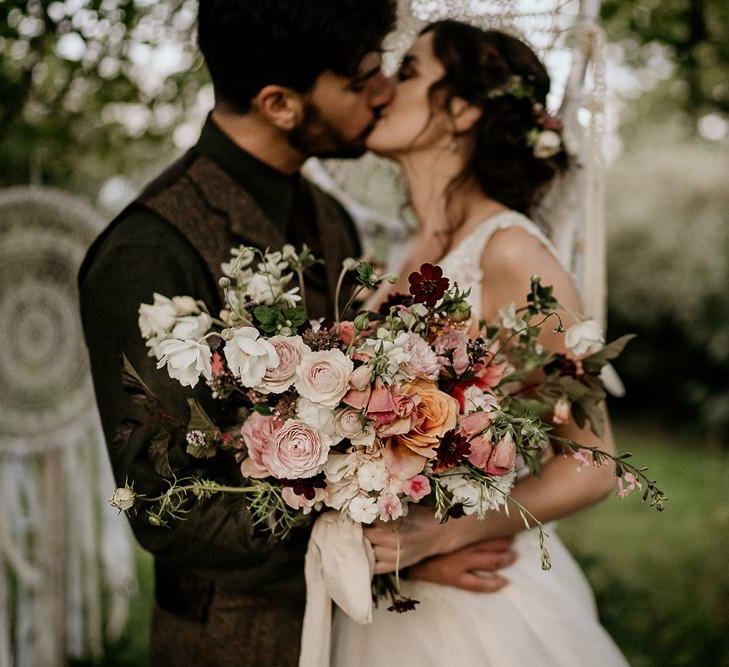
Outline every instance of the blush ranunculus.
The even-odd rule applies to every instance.
[[[295,383],[296,388],[300,395],[316,403],[335,408],[349,390],[349,382],[353,372],[353,361],[338,349],[332,349],[308,353],[303,356],[297,370],[297,377]]]
[[[275,477],[287,479],[295,479],[305,477],[310,477],[320,472],[326,462],[329,449],[329,439],[315,429],[304,422],[298,420],[288,419],[276,433],[273,439],[272,445],[263,455],[263,464]]]
[[[274,347],[279,359],[278,365],[274,368],[268,368],[260,384],[256,386],[256,390],[265,393],[282,393],[289,389],[295,382],[297,369],[304,355],[311,352],[310,348],[305,344],[300,336],[282,336],[278,335],[269,339],[269,343]]]
[[[257,478],[268,477],[271,473],[264,464],[264,455],[273,445],[275,435],[283,427],[283,422],[278,418],[271,416],[265,416],[255,412],[250,415],[241,428],[241,435],[247,448],[248,456],[241,464],[241,472],[244,476]]]

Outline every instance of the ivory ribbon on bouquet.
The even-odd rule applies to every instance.
[[[363,535],[362,525],[333,510],[322,515],[316,520],[310,538],[305,561],[305,571],[307,598],[303,626],[299,667],[329,667],[331,646],[332,601],[357,623],[364,624],[372,622],[373,608],[371,585],[375,561],[373,548]]]

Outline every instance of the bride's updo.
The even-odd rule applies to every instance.
[[[450,99],[459,97],[482,109],[482,116],[468,132],[473,139],[471,152],[464,170],[451,185],[450,192],[467,179],[474,178],[486,195],[510,208],[526,214],[533,208],[554,176],[567,168],[569,160],[561,133],[561,124],[546,113],[546,100],[550,87],[550,79],[544,66],[531,48],[517,38],[496,30],[482,30],[459,22],[447,20],[431,24],[422,33],[433,33],[433,52],[446,71],[445,76],[430,88],[431,104],[448,110]]]

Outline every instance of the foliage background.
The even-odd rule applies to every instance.
[[[639,334],[617,368],[628,386],[628,398],[613,405],[622,446],[651,463],[670,497],[667,513],[659,516],[630,502],[609,501],[564,523],[561,531],[579,556],[595,588],[604,622],[636,665],[729,665],[729,578],[726,571],[729,510],[724,491],[729,481],[729,292],[729,4],[723,0],[608,0],[603,3],[603,21],[607,31],[610,82],[614,93],[610,104],[620,128],[605,146],[611,162],[608,187],[610,337],[631,331]],[[212,101],[212,92],[191,36],[196,10],[195,0],[0,0],[0,187],[31,182],[62,187],[85,197],[110,214],[128,200],[145,180],[195,140],[200,124]],[[128,638],[110,650],[104,665],[144,665],[143,648],[151,593],[149,560],[141,555],[141,588]]]

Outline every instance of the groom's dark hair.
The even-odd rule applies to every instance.
[[[198,14],[198,42],[212,78],[217,100],[222,101],[239,113],[247,113],[254,97],[265,85],[278,84],[302,92],[310,90],[320,74],[329,70],[341,75],[354,77],[361,58],[368,52],[380,49],[383,38],[393,29],[396,17],[396,0],[200,0]]]

